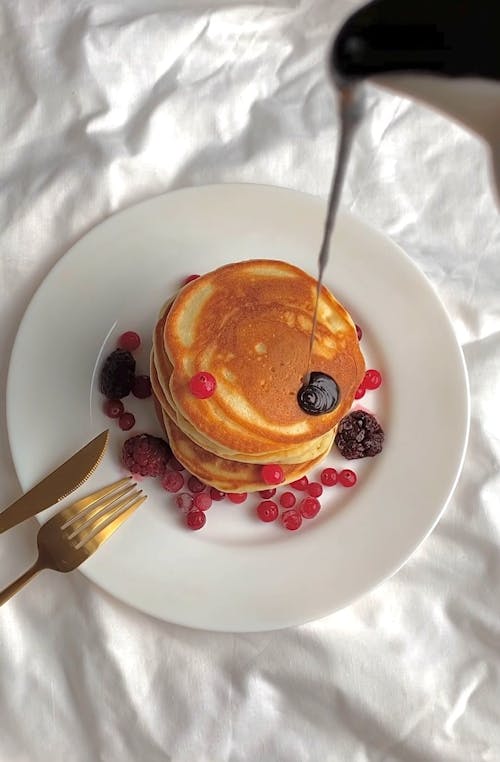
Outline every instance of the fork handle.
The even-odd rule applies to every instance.
[[[30,580],[40,571],[47,567],[41,561],[39,557],[36,562],[23,574],[18,579],[13,582],[2,591],[0,593],[0,606],[7,602],[13,596]]]

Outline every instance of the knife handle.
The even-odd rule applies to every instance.
[[[16,580],[0,592],[0,607],[12,597],[29,581],[39,572],[47,566],[38,558],[36,562]]]

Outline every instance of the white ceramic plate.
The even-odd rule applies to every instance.
[[[339,220],[325,282],[347,307],[364,331],[362,345],[369,367],[380,368],[386,381],[379,391],[368,393],[361,402],[377,413],[387,433],[383,455],[354,464],[359,483],[352,489],[333,487],[323,493],[321,514],[294,533],[255,520],[256,497],[239,506],[224,502],[212,506],[205,529],[194,533],[184,528],[172,498],[150,479],[143,482],[150,499],[81,570],[109,593],[144,611],[168,621],[199,628],[227,631],[267,630],[307,622],[345,606],[398,569],[433,528],[444,509],[460,472],[468,431],[469,409],[468,386],[463,358],[448,317],[430,285],[413,263],[393,242],[346,213]],[[324,218],[324,204],[318,199],[289,190],[252,185],[222,185],[186,189],[149,200],[112,217],[83,237],[50,272],[26,311],[13,350],[8,381],[7,408],[9,437],[17,475],[25,491],[96,433],[110,425],[111,445],[102,466],[78,493],[86,492],[122,476],[119,452],[126,435],[103,415],[98,383],[99,365],[125,329],[137,330],[145,340],[137,362],[147,372],[151,333],[158,308],[187,274],[205,272],[227,262],[259,257],[289,260],[314,274]],[[160,432],[150,403],[131,398],[125,403],[138,417],[137,431]],[[344,468],[350,464],[335,454],[329,464]]]

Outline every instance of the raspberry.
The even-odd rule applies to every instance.
[[[268,499],[272,497],[276,494],[276,489],[274,488],[270,488],[272,489],[263,490],[259,491],[259,495],[266,499]]]
[[[236,504],[240,504],[244,502],[247,498],[247,493],[227,493],[227,496],[230,501]]]
[[[184,492],[177,495],[175,499],[176,504],[182,512],[187,513],[193,506],[193,496],[186,492]]]
[[[168,464],[168,468],[172,470],[179,471],[183,471],[184,469],[184,465],[173,456],[169,459]]]
[[[145,399],[151,396],[152,392],[150,377],[147,375],[140,375],[135,377],[132,387],[132,394],[137,398],[141,399]]]
[[[256,511],[258,518],[262,521],[267,523],[276,520],[279,514],[279,510],[277,505],[274,501],[268,500],[264,500],[258,504]]]
[[[133,414],[128,412],[123,412],[119,417],[118,422],[120,427],[123,431],[127,431],[131,429],[135,424],[135,418]]]
[[[204,512],[200,510],[196,509],[191,509],[187,514],[186,523],[189,528],[193,530],[199,530],[205,525],[206,521],[206,517]]]
[[[184,485],[184,478],[180,472],[176,471],[166,471],[162,479],[162,485],[165,490],[171,492],[178,492]]]
[[[313,482],[308,485],[307,489],[308,495],[314,498],[317,498],[321,496],[323,492],[323,488],[321,484],[317,482]]]
[[[301,514],[304,518],[309,519],[313,518],[317,515],[319,511],[321,506],[319,501],[314,497],[306,497],[301,501],[299,505],[299,509]]]
[[[347,469],[343,469],[339,474],[338,479],[340,484],[345,487],[351,487],[355,485],[357,481],[357,477],[354,471]]]
[[[132,331],[127,331],[121,335],[118,341],[118,346],[123,349],[132,352],[139,348],[141,341],[140,336],[136,332]]]
[[[355,410],[346,416],[340,421],[335,438],[335,443],[343,456],[347,459],[353,459],[376,456],[383,450],[384,432],[374,415],[362,410]]]
[[[273,485],[281,483],[284,479],[284,475],[283,470],[281,466],[276,464],[267,464],[261,467],[261,475],[262,479],[265,483],[269,485]]]
[[[205,399],[210,397],[214,394],[216,387],[216,379],[211,373],[205,372],[199,372],[192,377],[189,382],[189,388],[192,394],[199,399]]]
[[[212,499],[208,493],[203,492],[196,494],[193,501],[194,507],[202,511],[206,511],[211,507],[212,503]]]
[[[281,520],[283,525],[287,530],[294,531],[300,527],[302,523],[302,517],[300,513],[297,509],[293,508],[283,512],[281,516]]]
[[[136,364],[135,360],[128,350],[117,349],[107,357],[102,367],[100,377],[100,391],[109,399],[120,399],[127,396],[130,392],[133,384]]]
[[[382,377],[380,372],[374,369],[368,369],[365,374],[363,383],[364,387],[368,390],[374,390],[380,387],[382,381]]]
[[[106,400],[103,409],[107,416],[114,419],[119,418],[124,411],[123,403],[119,400]]]
[[[303,477],[290,483],[291,487],[297,490],[302,491],[306,490],[309,482],[307,476],[303,476]]]
[[[190,476],[187,483],[188,489],[193,493],[199,493],[204,490],[206,485],[202,482],[195,476]]]
[[[322,484],[329,487],[337,484],[338,477],[336,469],[332,468],[326,468],[321,472],[321,476],[320,476]]]
[[[131,473],[146,476],[158,477],[163,475],[165,471],[167,462],[170,455],[170,448],[164,440],[147,434],[141,434],[130,438],[125,441],[122,450],[122,461],[125,466]]]
[[[291,508],[295,505],[296,501],[296,497],[292,492],[286,491],[280,497],[279,501],[281,506],[285,508]]]
[[[199,278],[201,276],[198,274],[192,274],[185,278],[184,282],[183,280],[183,285],[186,285],[191,282]]]
[[[220,501],[224,499],[226,495],[226,493],[219,490],[211,486],[210,491],[210,497],[215,501]]]

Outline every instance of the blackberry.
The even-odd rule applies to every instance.
[[[126,468],[133,474],[138,474],[144,476],[160,477],[164,475],[166,470],[168,460],[171,456],[171,451],[169,446],[163,439],[147,434],[141,434],[130,438],[124,442],[122,453],[122,461]]]
[[[362,410],[355,410],[346,416],[340,421],[335,439],[335,443],[343,456],[348,459],[355,459],[375,456],[383,450],[384,432],[374,415]]]
[[[100,391],[109,399],[120,399],[126,397],[131,391],[134,382],[136,362],[131,353],[122,349],[115,349],[106,359],[101,370],[100,381]]]

